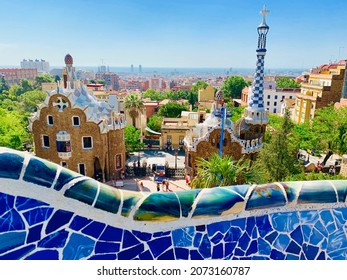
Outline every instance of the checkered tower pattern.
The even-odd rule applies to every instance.
[[[263,109],[264,109],[264,99],[263,95],[264,83],[264,64],[265,52],[266,51],[262,50],[264,54],[258,54],[257,57],[256,71],[254,75],[254,80],[252,90],[252,94],[250,98],[249,107],[256,109],[256,108]]]

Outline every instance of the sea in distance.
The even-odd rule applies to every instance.
[[[145,74],[172,75],[229,75],[253,75],[255,71],[255,68],[196,68],[154,67],[148,67],[142,66],[141,69],[141,74]],[[279,68],[272,69],[265,69],[265,75],[278,75],[297,76],[308,70],[305,69]],[[138,75],[140,72],[139,66],[134,66],[132,71],[131,67],[103,66],[106,67],[106,71],[114,72],[119,74],[130,75]],[[95,74],[102,68],[99,66],[80,66],[76,65],[75,70],[92,70]],[[63,66],[51,66],[50,69],[57,68],[63,68]]]

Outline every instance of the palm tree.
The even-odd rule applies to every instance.
[[[238,161],[236,161],[230,156],[225,155],[221,156],[215,152],[208,160],[201,158],[197,159],[197,176],[192,180],[191,184],[192,188],[209,188],[221,186],[226,186],[238,184],[251,183],[255,182],[257,180],[257,176],[256,171],[250,168],[251,161],[247,159],[243,159],[243,158]]]
[[[129,114],[132,119],[132,124],[135,128],[135,119],[139,116],[139,112],[142,112],[143,110],[144,105],[142,100],[135,94],[133,93],[125,97],[124,104],[124,108],[128,110],[129,112]]]

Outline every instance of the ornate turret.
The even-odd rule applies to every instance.
[[[67,54],[64,59],[66,66],[63,71],[63,76],[64,88],[66,88],[71,87],[69,88],[74,88],[74,82],[76,79],[75,69],[73,66],[73,59],[71,55],[69,54]]]
[[[251,124],[268,124],[268,112],[264,108],[264,98],[263,94],[264,86],[264,60],[266,52],[266,36],[270,27],[266,23],[266,16],[269,12],[264,4],[263,10],[260,12],[263,16],[262,21],[257,29],[258,33],[258,39],[257,58],[256,71],[254,75],[254,79],[252,87],[250,89],[249,99],[248,102],[248,106],[245,110],[245,119],[246,123]]]

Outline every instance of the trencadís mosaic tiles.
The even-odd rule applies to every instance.
[[[158,193],[146,194],[115,189],[28,154],[1,148],[0,153],[0,259],[213,259],[347,259],[347,236],[345,232],[347,213],[346,205],[347,181],[288,182],[257,186],[234,186],[223,188],[184,191],[175,193]]]

